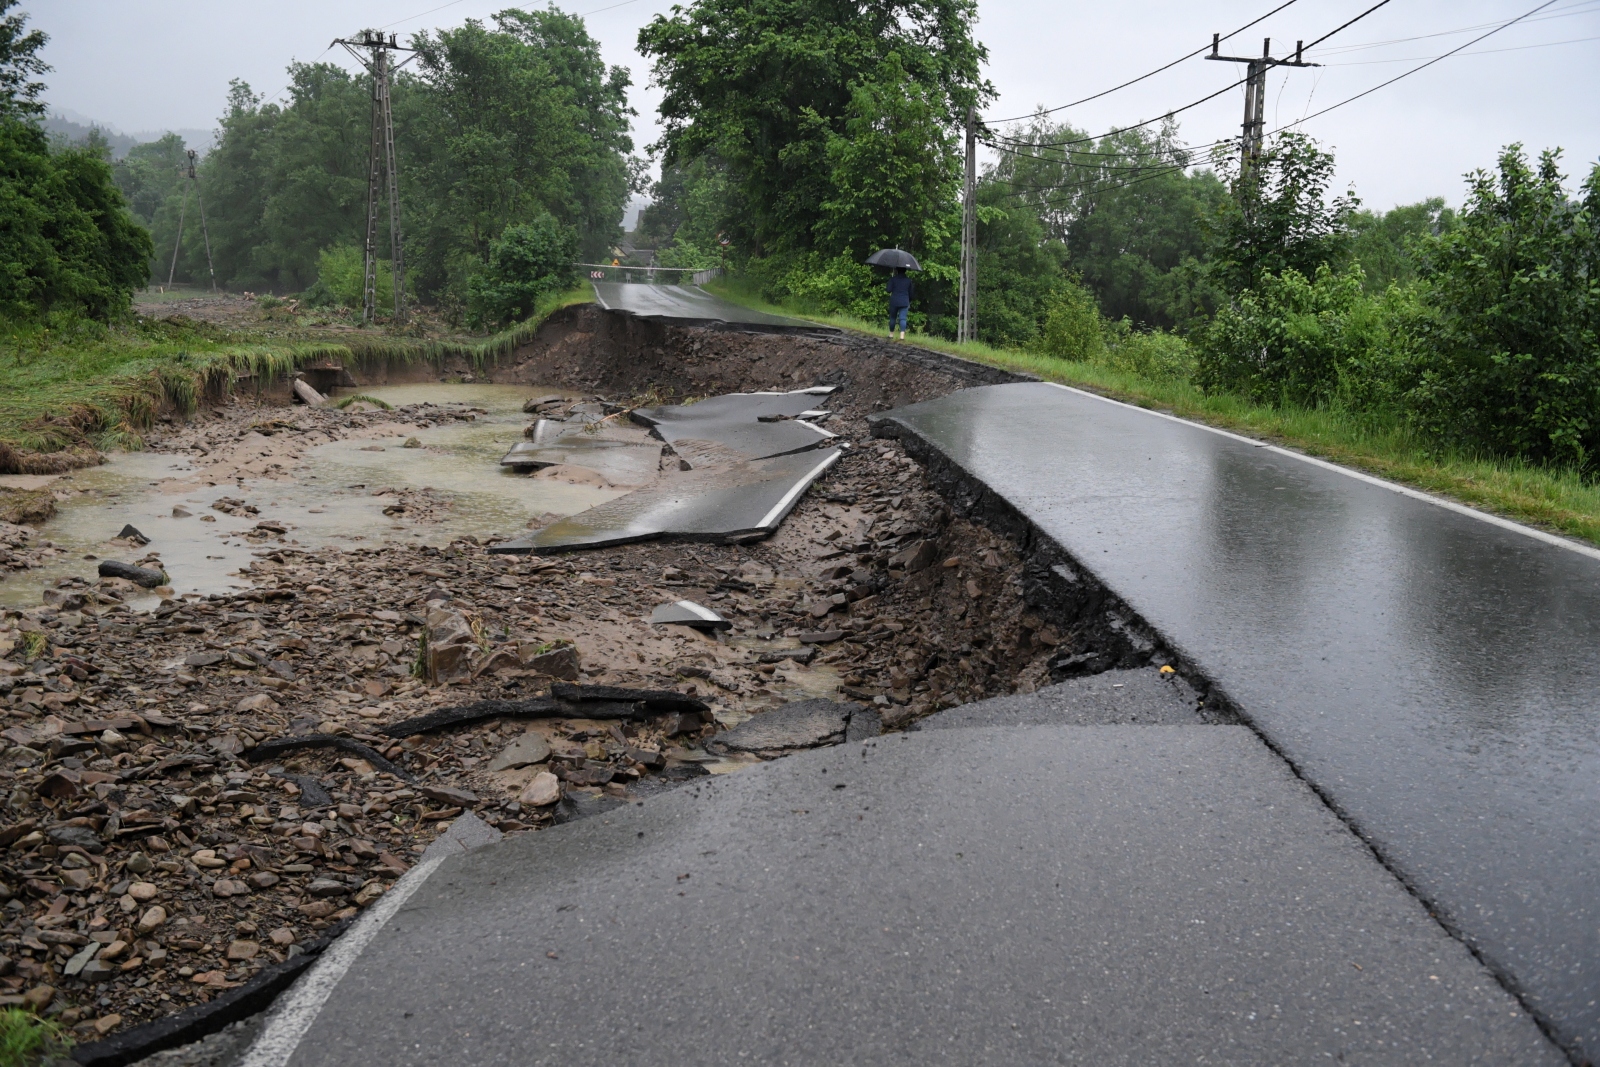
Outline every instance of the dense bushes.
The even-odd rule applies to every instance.
[[[1433,243],[1422,260],[1434,318],[1415,336],[1419,350],[1428,354],[1409,399],[1420,423],[1430,431],[1479,444],[1501,454],[1564,462],[1592,471],[1600,458],[1600,167],[1591,170],[1577,200],[1565,196],[1555,154],[1544,153],[1536,170],[1530,167],[1518,145],[1502,153],[1498,175],[1475,174],[1459,228]]]
[[[467,308],[467,322],[475,328],[498,326],[525,319],[533,314],[541,296],[569,288],[576,282],[574,263],[578,252],[579,238],[575,229],[563,225],[545,213],[528,222],[507,226],[499,239],[491,244],[486,267],[470,278]]]
[[[128,215],[122,196],[112,180],[111,168],[93,151],[78,146],[53,153],[43,132],[27,120],[0,118],[0,253],[0,315],[14,320],[35,320],[54,313],[81,314],[103,321],[127,310],[132,291],[147,282],[151,244],[148,233]]]
[[[1398,416],[1436,439],[1505,456],[1568,464],[1590,472],[1600,463],[1600,245],[1600,168],[1590,174],[1577,200],[1566,196],[1553,153],[1545,153],[1535,171],[1517,145],[1503,152],[1497,175],[1475,174],[1467,202],[1455,227],[1410,242],[1418,280],[1367,293],[1359,266],[1336,271],[1324,263],[1312,277],[1293,269],[1264,273],[1193,335],[1198,347],[1196,383],[1207,390],[1237,392],[1259,401],[1340,405],[1350,411]]]

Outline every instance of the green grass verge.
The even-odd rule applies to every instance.
[[[908,334],[908,343],[1076,387],[1286,447],[1464,503],[1511,519],[1600,545],[1600,487],[1571,470],[1449,449],[1422,437],[1401,421],[1329,407],[1311,408],[1258,404],[1230,394],[1206,394],[1187,381],[1150,380],[1096,365],[1069,362],[1041,354],[974,343],[960,344],[933,336]],[[726,299],[769,313],[794,315],[864,335],[885,338],[888,331],[858,319],[778,306],[761,299],[749,284],[737,279],[718,279],[705,287]]]
[[[48,1056],[64,1054],[70,1044],[60,1026],[52,1021],[41,1019],[26,1011],[16,1008],[0,1009],[0,1067],[30,1067]]]

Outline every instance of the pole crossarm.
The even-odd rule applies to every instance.
[[[1320,67],[1319,63],[1310,63],[1303,60],[1304,42],[1298,40],[1292,58],[1276,59],[1271,54],[1271,38],[1264,39],[1262,56],[1256,57],[1240,57],[1219,55],[1221,34],[1214,34],[1212,52],[1204,58],[1211,60],[1247,64],[1247,76],[1245,80],[1245,107],[1240,148],[1242,174],[1259,155],[1264,141],[1265,105],[1267,72],[1274,67]]]

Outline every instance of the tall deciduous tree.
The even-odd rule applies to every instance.
[[[599,256],[617,239],[626,199],[638,183],[638,165],[629,158],[627,72],[605,66],[580,20],[560,12],[507,9],[485,24],[471,19],[460,28],[415,37],[421,60],[395,77],[393,94],[408,275],[421,298],[464,307],[469,283],[507,227],[549,215],[580,234],[582,255]],[[365,240],[370,97],[366,75],[329,64],[294,64],[286,105],[266,103],[241,82],[233,84],[219,142],[203,165],[202,178],[219,277],[235,287],[305,289],[314,283],[322,253],[331,247],[360,249]],[[382,259],[388,256],[386,216],[380,220]],[[186,226],[185,256],[200,254],[197,232],[192,250]]]
[[[873,241],[911,245],[928,240],[923,220],[940,219],[951,207],[950,137],[964,121],[965,110],[993,94],[978,70],[987,53],[971,34],[976,0],[700,0],[652,21],[639,35],[639,50],[654,61],[654,81],[666,91],[660,111],[666,131],[657,146],[668,166],[683,165],[714,151],[746,210],[730,222],[737,244],[747,253],[858,251]],[[849,142],[852,135],[872,141],[879,158]]]
[[[1412,399],[1427,425],[1441,434],[1535,460],[1554,460],[1590,471],[1600,468],[1600,256],[1600,167],[1592,167],[1577,197],[1567,194],[1555,151],[1544,152],[1536,166],[1530,165],[1520,144],[1503,151],[1497,173],[1475,172],[1458,228],[1431,243],[1423,262],[1423,278],[1432,287],[1426,299],[1437,315],[1418,341],[1428,367]]]
[[[1169,121],[1158,128],[1120,131],[1095,140],[1069,126],[1041,119],[1032,120],[1011,136],[1020,145],[1002,156],[989,179],[1037,214],[1048,236],[1067,245],[1073,270],[1094,294],[1103,314],[1110,319],[1166,327],[1184,323],[1204,302],[1194,270],[1208,247],[1202,220],[1219,207],[1227,192],[1211,169],[1194,170],[1192,154],[1180,143],[1176,125]]]
[[[1327,193],[1333,178],[1335,160],[1306,135],[1291,132],[1279,135],[1264,154],[1245,168],[1232,154],[1220,159],[1220,167],[1234,193],[1209,220],[1213,240],[1208,273],[1228,294],[1236,294],[1257,284],[1264,274],[1278,275],[1289,269],[1311,279],[1321,266],[1340,267],[1350,248],[1350,218],[1361,202],[1351,193],[1328,200]]]
[[[31,79],[50,71],[51,67],[38,58],[38,53],[48,41],[48,36],[40,30],[26,30],[27,15],[20,13],[10,13],[19,0],[0,0],[0,116],[27,117],[42,115],[45,107],[38,99],[45,87],[44,83]]]

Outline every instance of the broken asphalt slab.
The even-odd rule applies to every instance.
[[[1155,667],[1107,672],[1042,688],[1033,694],[1016,694],[988,699],[942,711],[916,722],[912,728],[920,730],[996,726],[1145,724],[1150,725],[1202,725],[1209,721],[1200,714],[1198,697],[1180,677],[1163,676]]]
[[[842,456],[842,451],[832,448],[702,471],[692,471],[667,484],[649,486],[564,519],[522,537],[490,546],[490,554],[543,554],[597,548],[665,538],[687,541],[725,541],[764,536],[774,531],[808,487]]]
[[[805,490],[843,454],[830,444],[836,435],[811,423],[790,418],[777,422],[761,422],[762,415],[796,415],[812,409],[819,399],[834,391],[833,385],[786,392],[725,394],[690,404],[634,410],[630,416],[669,444],[687,447],[695,457],[692,469],[489,549],[500,554],[543,553],[596,548],[664,537],[686,540],[722,540],[764,536],[775,530]],[[561,449],[528,449],[524,455],[554,457]],[[715,456],[701,458],[707,446]]]
[[[1517,1004],[1246,727],[1108,726],[925,731],[797,755],[448,859],[379,930],[291,1050],[252,1066],[332,1067],[352,1062],[488,1065],[755,1062],[884,1064],[1024,1062],[1277,1064],[1295,1062],[1558,1064],[1565,1061]]]
[[[1064,606],[1115,603],[1148,628],[1188,674],[1209,681],[1208,703],[1230,708],[1261,732],[1427,903],[1439,920],[1466,940],[1578,1058],[1600,1058],[1600,910],[1594,890],[1594,858],[1600,851],[1600,690],[1596,689],[1593,650],[1600,641],[1600,552],[1282,449],[1064,387],[1041,383],[979,387],[878,416],[873,433],[899,438],[955,508],[1034,548],[1025,581],[1030,601]]]
[[[762,712],[716,736],[708,745],[720,750],[743,752],[775,752],[840,743],[845,740],[847,729],[857,714],[864,714],[866,710],[861,704],[837,702],[819,698],[790,703]]]

